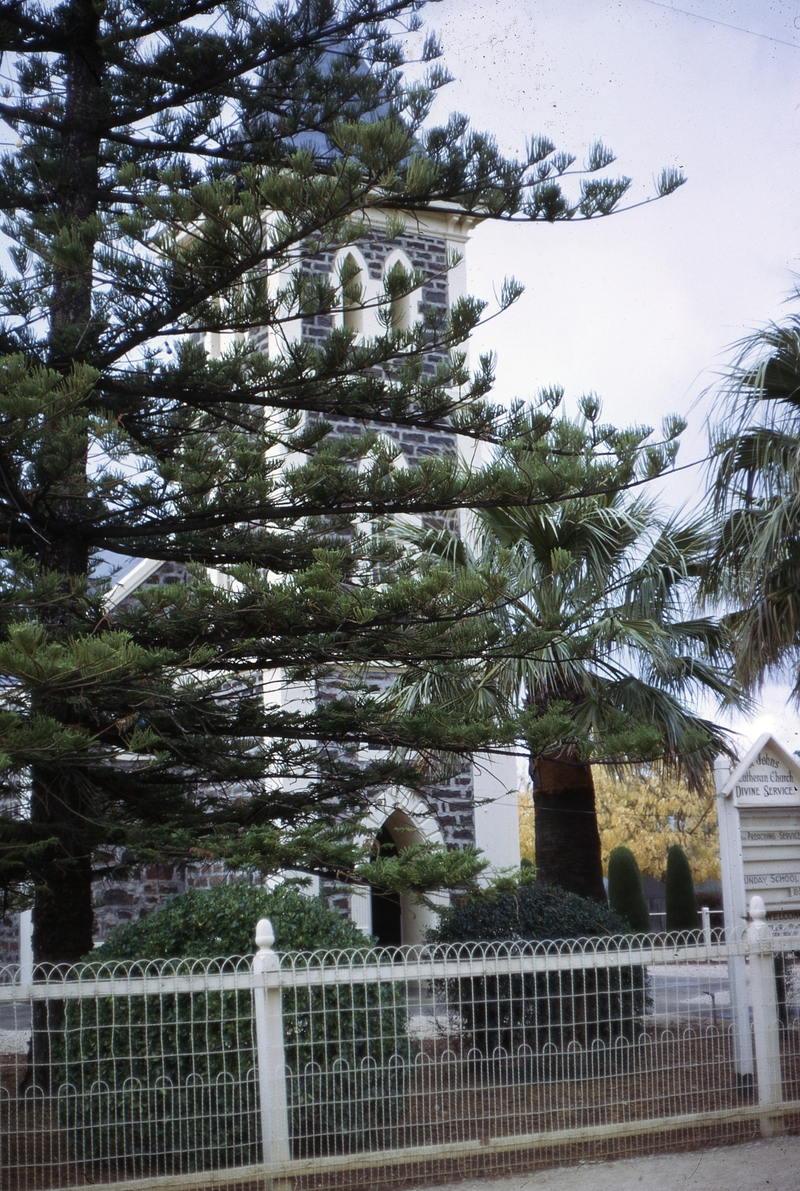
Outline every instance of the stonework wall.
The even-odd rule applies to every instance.
[[[373,232],[358,242],[357,247],[367,266],[370,280],[374,282],[382,279],[387,258],[397,249],[402,250],[412,267],[425,274],[426,280],[421,289],[413,294],[412,319],[416,319],[429,307],[437,308],[444,319],[449,311],[447,244],[443,236],[406,233],[389,241],[379,232]],[[449,780],[420,791],[421,796],[431,809],[448,847],[459,848],[475,844],[474,792],[471,762],[466,761],[460,773]],[[361,423],[351,419],[331,418],[335,434],[354,435],[371,428],[397,443],[410,466],[431,455],[455,455],[458,448],[456,434],[407,427]],[[334,316],[317,316],[303,322],[303,338],[323,345],[334,324]],[[332,249],[309,259],[308,268],[318,274],[332,275],[339,250]],[[392,679],[391,672],[376,670],[368,676],[367,685],[369,689],[385,689]],[[341,676],[332,675],[330,681],[319,688],[319,698],[323,699],[337,695]],[[440,353],[430,352],[426,358],[425,371],[431,374],[445,357]],[[329,891],[331,901],[345,913],[349,909],[349,896],[345,892],[334,895]]]
[[[440,828],[446,846],[450,848],[461,848],[475,844],[475,827],[473,766],[471,760],[465,760],[459,772],[446,780],[421,789],[417,792],[430,808]],[[366,690],[373,694],[385,691],[394,679],[390,669],[376,667],[366,675],[364,681]],[[322,701],[336,697],[341,693],[342,676],[332,673],[327,681],[318,685],[318,698]]]
[[[15,965],[19,963],[19,919],[17,914],[8,912],[0,918],[0,969],[5,965]]]
[[[159,906],[170,895],[183,893],[192,888],[207,888],[236,881],[253,881],[252,875],[233,872],[221,864],[206,863],[176,866],[166,864],[141,866],[132,870],[126,879],[98,878],[94,883],[94,943],[103,943],[115,926],[137,920]],[[19,921],[17,913],[8,913],[0,919],[0,966],[17,964],[19,960]]]
[[[95,883],[95,942],[103,942],[115,926],[126,922],[135,921],[156,908],[169,896],[182,893],[195,888],[205,888],[251,878],[234,873],[221,864],[206,863],[175,866],[166,864],[142,866],[133,870],[125,881],[104,877]]]
[[[186,568],[182,563],[175,561],[165,561],[147,579],[142,582],[141,589],[158,585],[169,585],[191,581],[191,576]],[[138,603],[135,592],[119,603],[118,607],[122,609],[128,609]]]
[[[414,322],[430,307],[446,315],[448,307],[448,276],[447,243],[443,236],[426,235],[407,232],[389,241],[380,231],[372,231],[357,243],[357,250],[366,263],[370,282],[381,281],[387,259],[398,249],[404,253],[413,269],[421,270],[426,279],[422,287],[411,295],[412,306],[411,317]],[[334,286],[339,283],[334,274],[334,265],[341,250],[332,248],[308,258],[303,264],[311,273],[330,277]],[[303,321],[302,335],[304,339],[323,345],[334,324],[334,315],[320,315]],[[444,357],[443,353],[432,351],[426,356],[425,371],[431,375]]]
[[[447,782],[429,787],[421,792],[433,811],[435,817],[441,828],[445,843],[450,848],[463,848],[475,844],[474,791],[471,761],[465,761],[459,774],[450,778]]]
[[[404,252],[412,268],[420,270],[427,278],[422,287],[411,295],[413,306],[412,319],[416,319],[428,308],[437,309],[444,319],[448,311],[448,288],[447,243],[443,237],[405,234],[389,241],[379,232],[373,232],[358,242],[358,251],[367,264],[371,281],[382,279],[386,259],[398,248]],[[396,442],[411,466],[428,455],[456,455],[457,447],[455,434],[382,424],[372,424],[372,428]],[[335,315],[319,315],[302,320],[302,339],[323,345],[334,325]],[[305,265],[311,272],[329,276],[335,285],[337,280],[333,272],[338,250],[332,249],[309,258]],[[360,434],[366,425],[351,419],[333,418],[338,434]],[[437,365],[445,360],[445,354],[431,350],[425,357],[425,373],[433,374]]]

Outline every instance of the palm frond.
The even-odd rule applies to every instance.
[[[698,774],[727,743],[724,730],[694,715],[690,705],[697,694],[710,695],[721,704],[741,703],[743,696],[731,673],[729,626],[720,619],[695,614],[694,603],[701,565],[709,550],[709,531],[701,521],[662,516],[653,501],[620,488],[525,508],[483,510],[474,515],[470,539],[466,542],[445,530],[418,532],[412,545],[422,565],[449,565],[455,578],[462,568],[490,568],[503,577],[503,599],[493,615],[500,632],[495,649],[471,666],[450,667],[434,664],[400,678],[396,695],[406,707],[437,699],[482,713],[504,715],[516,705],[527,718],[529,738],[543,748],[549,731],[553,737],[546,748],[578,757],[594,755],[643,755]],[[557,452],[588,444],[585,423],[571,426],[563,418],[552,424],[548,442]],[[595,467],[596,440],[624,449],[610,428],[598,427],[589,447],[589,467]],[[631,470],[626,457],[615,472],[620,483]]]
[[[744,340],[724,392],[725,406],[723,416],[713,432],[712,447],[716,461],[710,492],[717,517],[715,539],[705,565],[703,594],[727,610],[727,626],[735,636],[737,673],[741,683],[757,688],[769,673],[797,670],[800,657],[800,316],[793,314],[781,325],[773,324]],[[795,677],[795,693],[800,697],[800,678]]]

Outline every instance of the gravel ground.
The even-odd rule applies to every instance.
[[[0,1029],[0,1054],[23,1054],[27,1051],[30,1035],[30,1031],[19,1031]]]
[[[800,1137],[780,1137],[755,1143],[705,1150],[601,1163],[585,1163],[575,1166],[497,1180],[466,1181],[424,1191],[800,1191]]]

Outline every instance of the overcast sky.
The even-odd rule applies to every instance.
[[[426,24],[439,32],[456,82],[444,91],[437,111],[464,110],[478,128],[494,131],[504,151],[523,151],[526,137],[542,132],[581,160],[592,141],[599,137],[618,154],[614,169],[634,179],[628,202],[653,194],[653,179],[664,166],[680,166],[689,180],[675,195],[630,212],[583,224],[484,226],[476,232],[468,256],[471,292],[488,298],[505,273],[513,273],[527,288],[519,303],[476,338],[475,349],[497,352],[497,395],[531,397],[540,386],[560,382],[572,398],[589,389],[599,393],[610,422],[646,421],[657,426],[664,412],[682,412],[690,422],[678,462],[701,459],[706,451],[706,418],[713,408],[714,381],[731,357],[731,345],[754,328],[781,317],[800,274],[800,3],[681,1],[680,7],[643,0],[444,0],[425,9]],[[771,729],[792,749],[800,747],[800,724],[795,710],[785,712],[782,688],[765,693],[763,717],[741,727],[748,738]],[[668,491],[675,501],[696,499],[703,487],[701,467],[684,472]]]

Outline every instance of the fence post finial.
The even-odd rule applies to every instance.
[[[255,940],[259,953],[272,951],[275,940],[275,933],[270,919],[266,918],[262,918],[257,923],[255,935]]]
[[[760,932],[762,928],[766,926],[766,910],[763,898],[759,895],[755,895],[750,899],[749,908],[749,916],[752,923]]]

